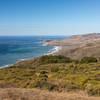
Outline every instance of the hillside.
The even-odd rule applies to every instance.
[[[100,42],[100,34],[98,33],[94,33],[92,34],[78,35],[73,35],[73,36],[63,40],[56,40],[48,42],[45,44],[50,45],[60,46],[63,48],[57,53],[60,54],[65,55],[65,56],[76,59],[80,59],[84,57],[85,56],[89,56],[100,57],[100,44],[99,46]]]
[[[71,59],[67,57],[59,55],[60,56],[54,56],[50,55],[48,56],[42,56],[38,58],[33,59],[19,62],[12,66],[7,68],[1,69],[0,70],[0,95],[2,95],[2,92],[9,97],[11,97],[14,95],[19,95],[19,97],[24,96],[22,95],[26,96],[23,98],[28,98],[30,97],[24,94],[23,95],[23,90],[25,94],[27,92],[30,96],[35,95],[39,99],[28,99],[31,100],[44,100],[43,98],[44,98],[43,95],[45,93],[47,93],[47,95],[48,96],[44,97],[49,99],[44,99],[47,100],[51,100],[52,97],[55,100],[60,100],[61,96],[62,97],[66,98],[63,100],[80,100],[82,98],[81,100],[91,100],[93,99],[89,99],[92,98],[91,96],[100,96],[100,59],[99,59],[92,57],[85,57],[81,59],[81,61]],[[76,93],[78,99],[75,99],[75,97],[72,97],[72,98],[69,96],[71,92]],[[42,96],[38,97],[37,96],[37,91],[39,91],[42,93],[43,93]],[[79,90],[80,91],[87,95],[85,95],[81,97]],[[7,88],[11,91],[7,92]],[[15,90],[17,92],[9,92]],[[42,89],[40,90],[36,90],[35,92],[35,89]],[[58,95],[57,99],[55,96],[56,95]],[[25,99],[18,99],[21,100],[27,100]],[[54,96],[53,91],[56,94]],[[94,100],[99,100],[94,97],[95,99]],[[41,91],[44,90],[45,90],[45,92]],[[89,95],[90,97],[87,96]],[[11,99],[14,100],[16,99]]]

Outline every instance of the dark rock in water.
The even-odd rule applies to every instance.
[[[49,42],[53,40],[45,40],[45,42]]]

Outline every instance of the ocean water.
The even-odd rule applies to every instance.
[[[0,36],[0,67],[6,67],[12,64],[15,64],[17,61],[29,59],[43,55],[53,52],[58,49],[56,48],[58,47],[52,46],[47,46],[43,45],[45,40],[56,40],[54,39],[60,40],[68,37],[62,36]],[[44,40],[42,41],[37,39],[42,38]]]

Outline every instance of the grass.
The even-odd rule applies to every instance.
[[[74,92],[68,93],[70,92],[63,93],[65,92],[61,92],[59,93],[55,91],[53,92],[48,92],[47,90],[33,89],[25,89],[11,88],[7,88],[5,89],[0,89],[0,100],[63,100],[61,99],[66,100],[100,100],[100,98],[98,97],[92,97],[92,96],[90,97],[81,91],[77,91],[73,93]]]
[[[70,59],[63,56],[42,56],[42,57],[26,61],[19,62],[16,64],[8,68],[2,69],[0,71],[0,87],[2,88],[7,87],[12,88],[10,87],[21,88],[36,88],[45,89],[51,91],[60,91],[58,92],[65,91],[74,91],[78,90],[79,91],[81,90],[86,92],[90,95],[93,95],[100,96],[100,63],[96,58],[92,57],[86,57],[76,63],[75,60]]]

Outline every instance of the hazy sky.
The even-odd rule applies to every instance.
[[[79,34],[83,33],[100,32],[100,0],[0,0],[0,35],[62,35]]]

